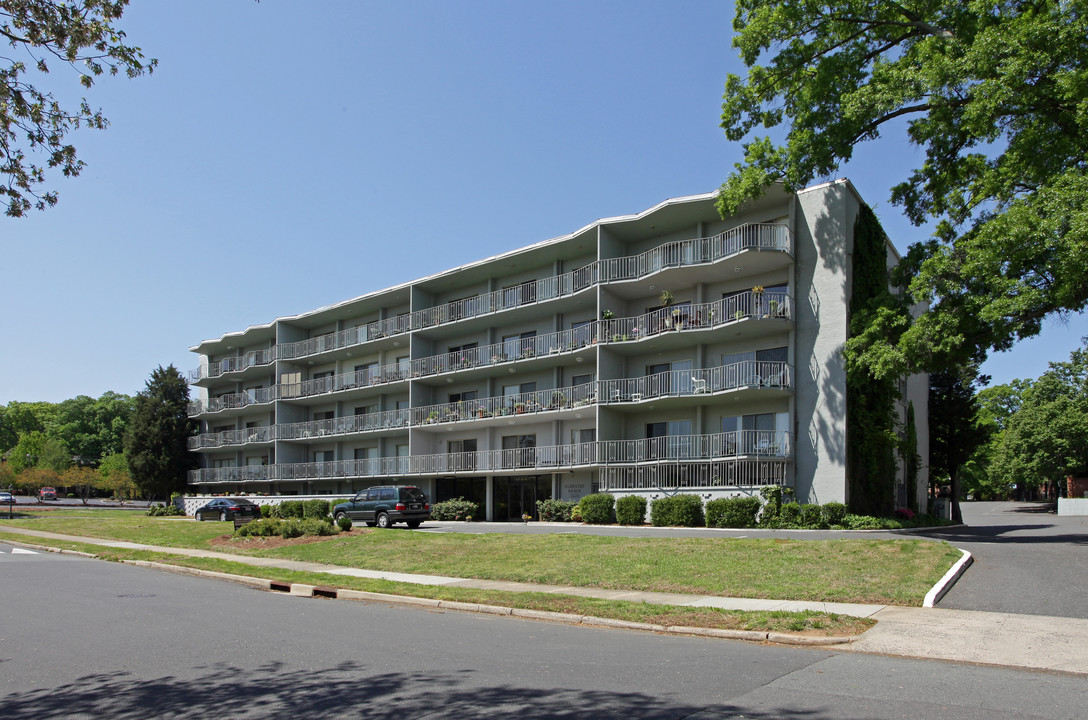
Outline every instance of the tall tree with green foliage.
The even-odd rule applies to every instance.
[[[977,449],[989,439],[989,429],[978,422],[978,403],[974,388],[978,379],[978,366],[970,366],[957,371],[943,370],[930,374],[929,414],[930,444],[930,454],[929,461],[931,482],[939,482],[941,478],[947,478],[951,484],[952,520],[962,522],[960,504],[962,468],[972,457]]]
[[[1060,488],[1066,475],[1082,475],[1088,472],[1088,346],[1073,351],[1068,362],[1050,362],[1049,370],[1023,391],[1019,407],[1007,418],[1005,430],[995,451],[993,470],[1023,488],[1034,489],[1045,479]]]
[[[56,413],[56,405],[48,402],[27,402],[11,401],[5,406],[0,406],[0,453],[6,452],[13,448],[22,435],[35,431],[44,433],[52,426]]]
[[[130,396],[108,391],[97,399],[82,395],[61,402],[57,406],[52,434],[63,442],[72,455],[82,457],[86,463],[97,463],[105,456],[121,452],[123,448],[123,438],[131,416],[134,402]]]
[[[926,154],[924,162],[892,187],[891,198],[913,223],[938,222],[933,239],[914,245],[904,260],[914,300],[933,303],[913,324],[891,311],[873,314],[871,332],[852,338],[847,350],[882,376],[899,376],[909,369],[956,368],[1038,333],[1047,315],[1083,310],[1088,300],[1088,71],[1088,4],[1081,0],[737,0],[734,42],[748,70],[747,77],[728,76],[721,123],[730,141],[746,140],[744,160],[722,186],[720,209],[729,214],[776,181],[793,190],[833,173],[869,140],[889,131],[900,131]],[[781,126],[788,131],[783,145],[753,132]]]
[[[136,396],[133,416],[125,436],[124,450],[131,471],[132,479],[146,498],[167,498],[172,492],[185,490],[188,471],[196,467],[196,457],[188,448],[188,438],[196,433],[196,424],[189,419],[187,412],[189,393],[188,383],[174,365],[165,368],[159,367],[153,372],[144,389]]]
[[[92,109],[85,98],[76,105],[63,105],[52,92],[39,86],[54,66],[65,67],[85,90],[90,88],[99,76],[123,73],[130,78],[152,72],[158,61],[145,59],[138,47],[127,44],[125,33],[117,26],[129,0],[0,0],[0,37],[12,49],[0,61],[0,197],[6,198],[8,217],[22,217],[31,209],[42,210],[57,203],[56,191],[43,191],[47,169],[57,169],[66,177],[78,176],[84,167],[67,135],[81,127],[104,129],[109,123],[101,110]]]

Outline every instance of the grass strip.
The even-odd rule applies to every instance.
[[[139,560],[252,577],[258,577],[285,583],[298,583],[396,595],[556,612],[660,625],[796,633],[819,636],[850,636],[860,634],[875,624],[874,620],[814,611],[739,611],[714,608],[699,608],[529,592],[515,592],[429,586],[381,580],[263,567],[209,558],[194,558],[159,552],[118,549],[78,542],[28,537],[0,532],[0,538],[86,553],[107,561]]]
[[[573,534],[433,533],[392,530],[359,530],[318,542],[264,549],[259,542],[221,541],[230,524],[143,516],[127,511],[54,512],[20,521],[22,527],[165,546],[218,550],[236,554],[286,559],[357,568],[469,578],[601,588],[758,598],[919,606],[925,595],[961,554],[947,543],[920,539],[839,539],[805,540],[762,538],[633,538]]]

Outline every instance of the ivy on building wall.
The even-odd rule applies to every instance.
[[[903,459],[905,480],[907,492],[908,507],[917,514],[920,510],[918,506],[918,478],[921,459],[918,453],[918,435],[913,402],[909,402],[907,410],[904,432],[901,448],[901,455]],[[927,508],[921,508],[921,511],[925,512]]]
[[[896,475],[896,455],[901,442],[895,426],[894,403],[899,394],[896,377],[877,378],[869,368],[846,355],[846,415],[848,504],[853,514],[886,515],[894,511],[894,491]],[[850,336],[857,337],[872,331],[874,318],[889,313],[900,314],[903,302],[890,291],[887,264],[886,235],[872,210],[863,204],[855,222],[850,309]]]

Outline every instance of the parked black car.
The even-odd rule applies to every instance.
[[[194,517],[198,522],[209,518],[222,521],[232,520],[237,517],[261,518],[261,512],[259,506],[247,500],[236,498],[216,498],[194,511]]]
[[[397,522],[404,522],[411,528],[418,528],[423,521],[430,517],[430,508],[426,495],[416,486],[376,486],[358,492],[351,501],[338,504],[333,509],[334,518],[346,517],[364,521],[368,526],[386,528]]]

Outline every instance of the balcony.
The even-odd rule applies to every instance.
[[[600,487],[601,491],[710,489],[730,487],[752,487],[789,484],[789,461],[784,459],[732,459],[715,461],[649,464],[623,467],[613,466],[602,468],[600,474]]]
[[[307,439],[408,427],[411,410],[406,409],[394,410],[313,421],[288,424],[278,426],[277,438],[283,440]]]
[[[786,226],[775,224],[746,224],[711,237],[666,243],[638,255],[598,261],[600,282],[609,282],[639,279],[667,268],[702,265],[712,263],[748,250],[768,250],[788,253],[792,252],[789,230]]]
[[[792,320],[792,298],[786,293],[762,293],[746,292],[738,295],[707,303],[660,309],[640,316],[616,318],[598,321],[599,343],[621,343],[685,331],[715,328],[755,319],[773,319]]]
[[[565,274],[546,278],[382,320],[370,322],[356,327],[250,353],[238,358],[227,358],[189,372],[190,381],[197,381],[257,366],[269,365],[276,360],[298,359],[364,344],[375,340],[569,296],[603,282],[635,280],[668,268],[707,265],[747,250],[792,252],[791,238],[787,227],[773,224],[747,224],[712,237],[666,243],[641,254],[595,262]],[[678,328],[665,309],[661,318],[655,317],[643,327],[636,324],[626,329],[609,329],[602,340],[615,334],[633,339],[637,326],[641,336]],[[744,318],[755,316],[757,311],[752,305],[741,308],[722,308],[712,317],[709,307],[699,318],[700,323],[714,324],[715,318],[734,317],[739,310]],[[543,350],[548,353],[553,345]]]
[[[208,399],[207,401],[193,401],[188,404],[187,409],[190,417],[206,413],[216,413],[233,409],[240,409],[255,405],[271,403],[276,397],[276,387],[271,388],[261,388],[249,390],[239,393],[230,394]]]
[[[188,446],[190,450],[206,449],[249,444],[270,442],[275,439],[275,427],[271,426],[258,427],[204,434],[188,438]]]
[[[189,371],[189,382],[197,382],[206,379],[215,378],[225,374],[243,371],[251,368],[271,365],[276,359],[276,348],[269,348],[248,352],[241,356],[225,358],[216,362],[210,362],[208,366]]]
[[[773,431],[741,431],[704,435],[690,435],[619,441],[601,441],[586,443],[484,451],[333,461],[281,464],[262,466],[200,469],[190,472],[190,483],[199,484],[262,480],[340,479],[412,475],[477,474],[484,473],[499,474],[517,471],[546,472],[579,467],[602,467],[626,465],[698,465],[707,461],[733,459],[754,461],[763,460],[787,461],[792,455],[792,439],[790,433]]]

